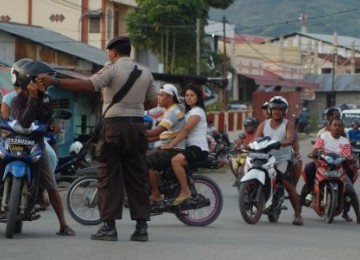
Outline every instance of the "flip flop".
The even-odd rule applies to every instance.
[[[350,222],[352,222],[354,220],[346,214],[343,214],[342,217],[345,221]]]
[[[178,197],[174,200],[172,204],[175,206],[179,205],[183,203],[188,199],[191,197],[189,196],[181,196],[183,197]]]
[[[76,234],[76,232],[69,227],[67,226],[63,227],[61,227],[59,231],[60,232],[56,232],[56,235],[67,236],[75,236]]]
[[[302,217],[295,217],[292,223],[294,225],[302,226],[303,224],[303,222]]]

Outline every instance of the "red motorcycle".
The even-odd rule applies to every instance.
[[[343,163],[346,159],[346,157],[333,153],[326,153],[321,151],[314,157],[316,165],[316,171],[312,201],[308,201],[305,199],[306,195],[306,184],[303,186],[301,194],[301,200],[303,205],[308,207],[311,206],[320,217],[324,217],[324,221],[330,224],[333,222],[335,216],[339,215],[344,210],[344,201],[347,175],[343,167]],[[302,175],[306,182],[304,171]]]

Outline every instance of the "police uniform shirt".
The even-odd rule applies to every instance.
[[[153,76],[148,70],[138,65],[138,69],[142,70],[140,77],[135,82],[129,91],[121,101],[113,105],[108,111],[104,118],[124,116],[129,116],[142,117],[144,113],[144,100],[151,100],[157,97],[157,92],[153,82]],[[103,112],[111,102],[113,97],[126,82],[135,65],[135,63],[128,57],[121,57],[114,63],[106,66],[101,70],[90,78],[94,86],[95,90],[99,91],[102,90],[103,100]]]

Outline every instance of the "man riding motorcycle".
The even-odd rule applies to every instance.
[[[330,122],[328,129],[330,130],[325,132],[319,136],[316,141],[311,152],[310,151],[309,157],[313,157],[318,150],[322,150],[339,154],[348,158],[348,159],[344,164],[344,168],[348,176],[346,183],[347,196],[349,196],[357,218],[357,223],[360,224],[359,200],[356,193],[352,183],[356,180],[356,173],[351,166],[352,162],[352,157],[351,146],[349,142],[346,138],[341,135],[343,132],[343,123],[341,119],[337,118],[333,118]],[[312,201],[312,191],[313,189],[316,171],[316,167],[315,162],[311,162],[306,165],[304,169],[306,180],[307,192],[306,201]],[[353,221],[348,215],[347,211],[344,210],[342,217],[347,221]]]
[[[269,102],[269,109],[271,117],[260,124],[256,132],[255,137],[270,136],[272,139],[280,141],[282,147],[278,150],[274,150],[270,152],[276,157],[276,167],[278,174],[279,181],[281,181],[289,196],[290,200],[295,212],[293,223],[295,225],[303,225],[303,222],[301,214],[301,208],[299,196],[296,191],[295,187],[291,182],[291,167],[292,153],[291,146],[295,140],[295,127],[293,123],[284,118],[288,110],[288,102],[283,96],[274,96]]]

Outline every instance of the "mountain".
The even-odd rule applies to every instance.
[[[273,37],[301,31],[300,14],[303,13],[307,15],[307,33],[332,34],[336,31],[338,35],[349,36],[360,38],[360,0],[263,0],[235,0],[233,4],[225,10],[213,9],[209,10],[209,19],[215,21],[222,21],[223,15],[229,23],[235,25],[236,34],[249,34]]]

